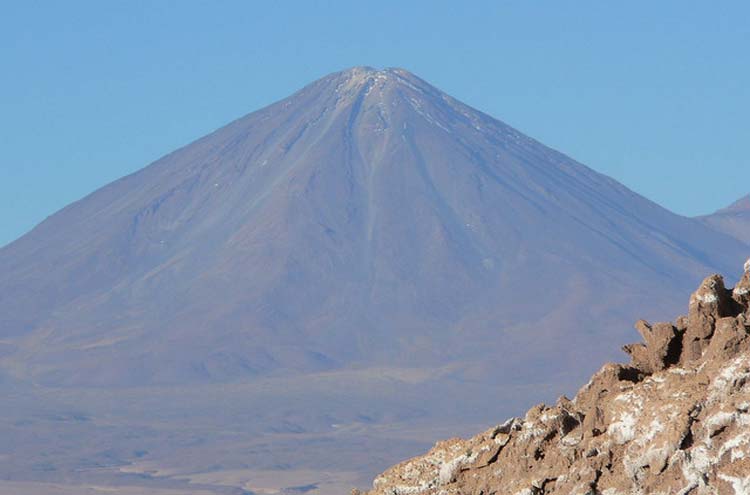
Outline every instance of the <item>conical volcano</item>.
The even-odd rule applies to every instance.
[[[284,100],[242,118],[59,211],[22,238],[0,250],[1,366],[15,378],[48,385],[128,385],[225,381],[355,367],[452,365],[458,377],[497,381],[555,381],[583,357],[597,356],[576,375],[588,375],[611,351],[611,340],[627,341],[636,307],[649,307],[669,315],[706,271],[730,272],[747,257],[747,246],[737,239],[715,234],[698,221],[675,215],[617,183],[447,95],[405,70],[358,67],[324,77]]]

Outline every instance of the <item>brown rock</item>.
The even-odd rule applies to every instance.
[[[740,352],[748,349],[748,329],[739,318],[726,317],[718,320],[714,334],[706,350],[706,361],[711,362],[722,362],[736,355]]]
[[[427,454],[398,465],[377,478],[371,495],[461,495],[465,494],[500,495],[643,494],[750,495],[750,331],[747,301],[724,289],[722,278],[712,275],[691,298],[690,314],[674,323],[647,324],[644,320],[635,324],[645,343],[625,346],[632,359],[631,365],[607,364],[570,400],[562,396],[553,408],[541,404],[531,408],[523,419],[514,418],[472,439],[441,442]],[[680,347],[687,341],[696,344],[686,349]]]
[[[631,359],[630,366],[642,371],[647,374],[651,374],[660,368],[653,366],[652,354],[645,344],[639,343],[629,344],[622,347],[623,351],[630,356]]]
[[[715,323],[719,318],[731,315],[733,304],[730,292],[725,289],[723,278],[719,275],[714,274],[706,278],[698,289],[691,296],[689,305],[688,324],[683,341],[683,364],[699,359],[713,332]]]
[[[682,332],[670,323],[658,323],[652,326],[644,320],[639,320],[635,326],[646,344],[634,344],[626,345],[623,350],[632,357],[631,366],[649,374],[662,370],[669,366],[678,363],[682,350]]]
[[[750,300],[750,271],[746,271],[732,292],[732,296],[735,301],[742,306],[747,307]]]

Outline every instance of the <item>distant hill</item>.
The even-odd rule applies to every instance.
[[[727,207],[709,215],[698,217],[702,222],[721,232],[728,234],[750,245],[750,195],[747,195]]]

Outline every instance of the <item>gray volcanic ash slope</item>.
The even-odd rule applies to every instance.
[[[716,235],[698,221],[675,215],[602,175],[459,102],[404,70],[356,68],[327,76],[286,99],[240,119],[61,210],[20,239],[0,250],[1,367],[18,379],[49,385],[126,385],[226,381],[274,373],[295,373],[375,365],[420,366],[459,362],[460,374],[471,379],[551,381],[585,355],[607,356],[597,335],[623,341],[634,308],[647,304],[659,314],[670,311],[705,271],[725,271],[747,255],[745,245],[729,236]],[[514,350],[497,363],[497,353],[512,346]]]

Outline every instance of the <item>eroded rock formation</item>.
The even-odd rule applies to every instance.
[[[624,346],[632,361],[628,364],[607,364],[570,400],[562,396],[554,406],[541,404],[532,408],[523,418],[513,418],[473,438],[441,441],[428,453],[391,468],[374,481],[372,495],[441,494],[511,495],[572,494],[588,495],[663,494],[750,494],[750,259],[743,277],[733,290],[726,289],[721,275],[708,276],[690,299],[688,315],[677,318],[676,322],[651,324],[640,320],[636,325],[644,343]]]

